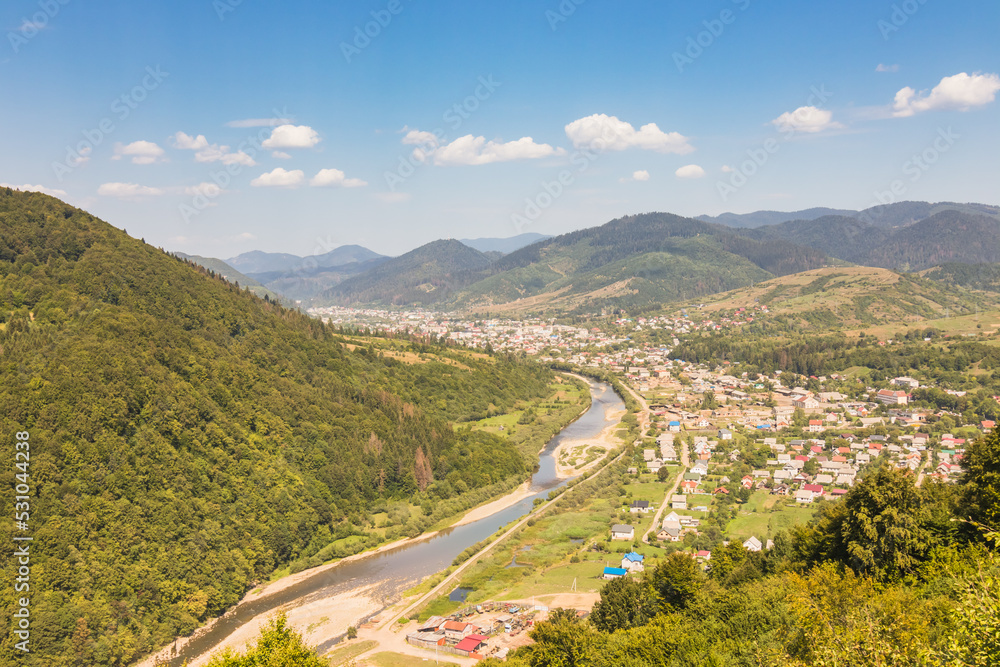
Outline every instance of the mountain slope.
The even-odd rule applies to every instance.
[[[46,195],[0,189],[0,431],[31,433],[32,621],[45,630],[33,636],[33,665],[125,665],[224,610],[276,567],[354,553],[371,540],[414,534],[466,502],[457,491],[520,481],[531,464],[497,438],[478,431],[457,436],[450,422],[510,408],[518,400],[547,393],[549,371],[513,361],[461,355],[460,369],[443,349],[415,364],[384,358],[355,338],[350,347],[319,322],[261,299]],[[376,536],[367,528],[376,504],[408,509]],[[12,522],[0,522],[3,578],[13,580]],[[0,607],[9,619],[15,594],[10,586],[0,589]],[[15,662],[10,635],[0,645],[0,664]],[[12,489],[15,469],[7,465],[0,473],[0,483]],[[432,508],[426,516],[409,517],[410,501]],[[6,437],[1,450],[13,461],[14,438]]]
[[[542,313],[547,308],[580,311],[606,307],[653,308],[668,300],[714,293],[765,279],[827,264],[829,260],[820,252],[779,240],[764,242],[743,236],[728,228],[666,213],[652,213],[619,218],[601,226],[569,233],[530,245],[498,260],[489,268],[489,276],[466,287],[452,301],[458,306],[471,309],[509,310],[523,307]]]
[[[513,237],[505,238],[492,238],[460,239],[460,242],[483,253],[496,252],[507,254],[526,246],[552,237],[537,233],[524,233]]]
[[[387,260],[367,271],[344,281],[326,292],[322,298],[337,304],[370,303],[399,305],[440,303],[450,297],[455,290],[476,279],[491,263],[490,258],[483,253],[467,246],[456,240],[450,239],[429,243],[401,256]]]
[[[766,211],[760,211],[744,214],[725,213],[715,216],[702,215],[695,218],[701,221],[720,224],[736,228],[754,228],[767,225],[774,225],[793,220],[812,220],[820,217],[834,215],[856,215],[855,211],[817,207],[800,211],[790,212]]]
[[[917,271],[929,268],[938,264],[951,262],[972,263],[991,263],[1000,262],[1000,220],[989,216],[964,213],[952,210],[944,210],[898,231],[881,243],[860,254],[858,260],[869,265]]]
[[[756,285],[709,297],[699,313],[699,317],[716,318],[743,308],[753,312],[767,306],[767,315],[757,314],[757,319],[779,329],[806,330],[825,332],[843,329],[857,329],[886,324],[904,326],[996,308],[1000,302],[996,296],[983,295],[923,278],[874,267],[831,267],[776,278]]]
[[[749,237],[761,240],[781,240],[816,249],[828,255],[849,261],[856,262],[891,236],[891,232],[867,223],[857,217],[839,216],[824,216],[813,220],[794,220],[771,226],[759,227],[745,232]]]
[[[242,287],[248,288],[251,292],[261,297],[265,296],[274,300],[280,300],[280,296],[267,288],[255,279],[240,272],[221,260],[197,255],[190,255],[179,252],[171,253],[180,258],[191,262],[220,275],[230,282],[237,283]]]

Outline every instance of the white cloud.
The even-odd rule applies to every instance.
[[[723,165],[721,169],[722,173],[730,173],[734,171],[732,167],[728,165]]]
[[[676,132],[665,133],[654,123],[643,125],[637,130],[630,124],[615,117],[602,114],[595,114],[575,121],[565,126],[566,135],[576,148],[587,148],[595,150],[609,150],[619,151],[631,148],[637,148],[665,153],[686,154],[695,150],[690,144],[688,138]]]
[[[649,180],[650,176],[648,170],[637,170],[630,176],[619,179],[619,181],[623,183],[628,182],[644,182]]]
[[[965,111],[991,103],[995,100],[996,94],[1000,89],[1000,75],[976,73],[970,75],[964,72],[949,77],[945,77],[930,91],[917,92],[912,88],[906,87],[897,92],[893,105],[893,115],[897,117],[907,117],[923,111],[951,109]]]
[[[111,159],[114,160],[119,160],[124,156],[130,156],[133,164],[142,165],[146,165],[161,161],[165,152],[163,148],[152,142],[140,140],[131,143],[127,145],[117,142],[114,146],[114,154]]]
[[[703,178],[706,174],[705,170],[700,166],[695,164],[683,166],[675,170],[675,177],[682,179],[696,179]]]
[[[257,239],[256,235],[249,232],[240,233],[237,238],[241,240],[248,240],[252,241]]]
[[[291,159],[292,156],[288,153],[283,151],[272,151],[272,157],[279,159]]]
[[[276,126],[288,124],[292,122],[289,118],[251,118],[231,121],[226,123],[226,126],[232,128],[250,128]]]
[[[263,147],[269,149],[296,148],[309,148],[318,144],[321,140],[317,132],[310,127],[286,124],[275,128],[268,139],[262,142]]]
[[[302,184],[305,178],[303,170],[288,171],[279,167],[270,172],[265,173],[256,178],[251,181],[251,186],[256,187],[296,187]]]
[[[413,129],[408,131],[402,140],[402,143],[408,145],[415,145],[435,148],[439,146],[439,141],[435,133]]]
[[[178,149],[195,151],[195,161],[202,163],[208,163],[220,161],[224,164],[237,164],[245,166],[255,166],[256,162],[250,155],[242,151],[230,152],[230,146],[215,144],[210,144],[203,134],[193,137],[182,132],[177,132],[173,137],[173,146]]]
[[[184,150],[201,150],[207,148],[209,144],[205,136],[201,135],[193,137],[179,130],[173,137],[173,147]]]
[[[894,73],[899,71],[900,67],[898,64],[887,65],[880,63],[876,68],[876,72],[883,73]]]
[[[40,185],[32,185],[28,184],[22,185],[14,185],[6,183],[0,183],[0,187],[9,188],[26,192],[38,192],[57,197],[63,197],[68,196],[66,192],[59,189],[50,188]]]
[[[160,196],[166,192],[159,188],[144,186],[132,183],[110,182],[101,185],[98,189],[97,194],[103,196],[112,197],[125,200],[134,200],[143,197]]]
[[[842,124],[832,121],[833,112],[812,106],[803,106],[791,112],[786,112],[770,122],[780,130],[790,132],[817,133],[826,130],[843,128]]]
[[[337,169],[323,169],[314,176],[310,181],[310,185],[314,187],[338,187],[353,188],[366,186],[368,182],[355,178],[345,178],[345,173]]]
[[[500,162],[542,158],[565,154],[563,149],[537,143],[530,137],[524,137],[518,140],[504,143],[495,141],[488,141],[482,136],[476,137],[470,134],[458,138],[449,144],[437,148],[415,149],[413,154],[418,160],[432,159],[434,164],[442,166],[461,165],[481,165]]]

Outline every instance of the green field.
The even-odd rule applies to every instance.
[[[755,491],[748,502],[741,507],[739,516],[732,520],[727,527],[726,533],[730,538],[742,541],[753,535],[763,541],[774,536],[782,530],[795,525],[806,523],[814,516],[815,512],[811,505],[798,505],[790,498],[770,495],[766,490]]]

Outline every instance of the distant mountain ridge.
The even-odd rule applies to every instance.
[[[398,257],[389,259],[361,274],[348,279],[333,287],[323,294],[324,299],[344,305],[356,303],[376,303],[396,305],[415,304],[422,305],[443,301],[458,287],[475,278],[477,272],[485,270],[491,263],[491,259],[484,253],[453,239],[432,242]]]
[[[459,241],[463,244],[485,253],[494,252],[508,254],[521,248],[552,237],[538,233],[530,232],[507,238],[492,238],[460,239]]]
[[[858,211],[820,207],[793,212],[766,211],[687,218],[667,213],[648,213],[621,217],[602,225],[552,237],[528,233],[505,239],[488,238],[435,241],[393,259],[358,246],[345,246],[320,256],[304,258],[278,253],[250,252],[230,260],[234,267],[270,290],[309,305],[433,306],[438,308],[541,313],[550,308],[558,312],[591,312],[602,308],[651,309],[668,302],[713,294],[777,277],[825,267],[855,264],[916,273],[946,262],[959,267],[947,275],[967,276],[962,264],[989,265],[1000,261],[1000,207],[973,203],[903,201]]]

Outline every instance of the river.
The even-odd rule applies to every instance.
[[[258,616],[285,605],[296,606],[348,591],[373,587],[368,593],[385,607],[398,599],[400,594],[426,577],[447,568],[461,551],[495,533],[498,528],[525,515],[532,509],[534,500],[569,481],[558,477],[554,452],[562,441],[596,438],[613,420],[608,417],[625,409],[624,403],[608,384],[590,381],[591,405],[585,413],[550,440],[540,454],[539,467],[531,478],[531,496],[505,509],[478,521],[443,530],[429,538],[405,543],[395,548],[343,563],[321,571],[282,590],[239,605],[210,627],[187,642],[167,664],[178,667],[212,650],[236,629]],[[332,642],[316,647],[321,652],[330,649]]]

